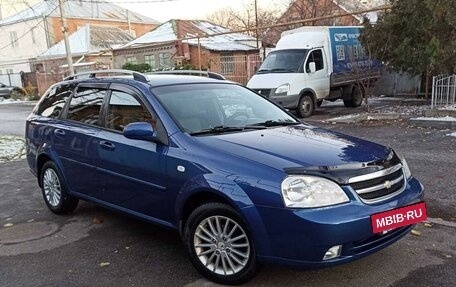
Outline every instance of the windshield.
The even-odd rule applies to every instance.
[[[168,112],[183,130],[191,134],[203,134],[229,132],[237,132],[283,125],[298,124],[297,120],[281,109],[267,100],[253,92],[241,86],[230,84],[211,83],[209,84],[197,84],[169,86],[153,88],[152,91],[160,101]]]
[[[273,73],[297,73],[302,72],[302,66],[306,56],[308,50],[304,49],[295,49],[291,50],[280,50],[269,53],[265,60],[256,74]]]

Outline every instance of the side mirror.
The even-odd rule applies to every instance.
[[[316,66],[315,62],[310,62],[309,65],[309,69],[311,74],[316,72]]]
[[[150,123],[144,122],[135,122],[127,125],[123,130],[123,134],[126,138],[138,140],[155,141],[157,141],[157,134]]]

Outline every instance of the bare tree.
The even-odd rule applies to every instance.
[[[255,9],[253,2],[250,4],[246,4],[242,10],[236,10],[229,8],[225,8],[217,11],[207,16],[207,20],[219,25],[223,26],[233,31],[250,29],[251,30],[245,33],[255,37],[256,33],[255,28],[256,28]],[[279,15],[278,11],[258,7],[257,11],[258,13],[258,27],[268,26],[276,23]],[[267,33],[266,32],[259,30],[259,40],[268,43]]]

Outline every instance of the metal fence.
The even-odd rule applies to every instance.
[[[209,59],[210,67],[210,71],[215,72],[221,74],[229,80],[237,82],[246,85],[248,81],[254,74],[261,64],[261,59],[258,54],[246,55],[235,55],[227,53],[219,56],[212,57]]]
[[[0,74],[0,83],[10,86],[14,86],[23,87],[21,77],[22,76],[18,73],[14,73],[12,74]]]
[[[431,108],[434,108],[434,106],[443,105],[456,105],[456,75],[440,75],[433,77],[432,92],[432,97]]]

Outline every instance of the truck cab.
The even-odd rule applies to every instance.
[[[344,104],[348,107],[356,107],[362,104],[363,90],[359,82],[363,80],[363,74],[355,63],[360,63],[365,54],[359,52],[361,48],[358,39],[360,27],[303,27],[297,29],[284,32],[275,49],[270,52],[256,74],[252,77],[247,86],[263,96],[288,109],[296,109],[298,115],[304,118],[312,115],[316,106],[321,105],[323,99],[329,100],[344,99]]]

